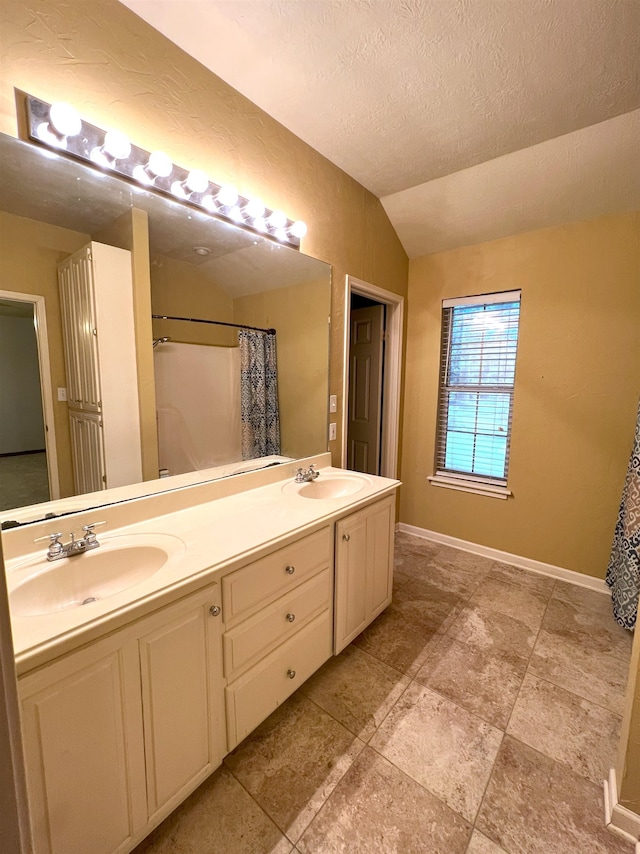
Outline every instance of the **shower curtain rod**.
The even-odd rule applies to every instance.
[[[183,317],[152,314],[152,319],[170,320],[192,322],[226,326],[236,328],[262,332],[271,335],[275,335],[277,331],[273,328],[268,329],[242,324],[238,324],[229,322]]]

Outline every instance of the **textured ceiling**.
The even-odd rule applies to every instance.
[[[640,108],[640,2],[633,0],[260,0],[125,0],[125,4],[148,22],[377,195],[394,199],[385,206],[396,226],[397,210],[411,217],[412,202],[403,209],[401,192],[568,134]],[[417,252],[437,251],[438,245],[426,242]]]

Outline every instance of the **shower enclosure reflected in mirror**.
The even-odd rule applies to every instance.
[[[137,495],[173,488],[176,478],[157,478],[163,468],[171,475],[192,470],[204,472],[192,482],[224,475],[251,466],[240,432],[238,327],[275,328],[280,435],[279,453],[266,459],[306,457],[327,450],[328,350],[331,282],[329,265],[149,191],[12,138],[0,134],[0,289],[11,304],[11,294],[34,294],[44,299],[48,332],[48,353],[41,372],[52,393],[52,405],[44,417],[44,430],[52,450],[47,487],[52,498],[75,495],[68,404],[62,399],[69,382],[64,367],[62,321],[57,274],[58,265],[93,240],[130,250],[132,264],[137,365],[141,431],[144,482]],[[16,492],[14,498],[3,496],[0,521],[42,519],[49,505],[17,511],[46,493],[33,493],[34,500]],[[77,495],[64,509],[69,511],[110,501],[108,492],[103,497]],[[151,320],[151,314],[220,321],[227,326],[166,319]],[[7,452],[16,460],[25,448],[14,443]],[[0,437],[8,419],[4,404],[0,413]],[[216,432],[226,434],[221,445],[213,441]]]

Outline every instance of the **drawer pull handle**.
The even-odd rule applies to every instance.
[[[287,613],[286,618],[286,619],[289,623],[293,623],[295,619],[295,615],[292,613]]]
[[[293,575],[295,571],[295,567],[292,565],[287,565],[285,570],[287,574],[292,575]]]
[[[350,534],[343,534],[343,538],[342,536],[343,541],[348,542],[350,541]]]
[[[214,605],[210,607],[209,612],[211,616],[216,617],[220,615],[221,611],[221,610],[220,606]]]
[[[289,679],[294,679],[296,675],[296,671],[292,669],[290,669],[287,671],[287,675]]]

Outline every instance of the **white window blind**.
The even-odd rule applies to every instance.
[[[506,485],[509,457],[520,308],[520,291],[443,301],[441,363],[436,448],[436,472],[496,484]]]

